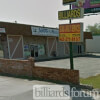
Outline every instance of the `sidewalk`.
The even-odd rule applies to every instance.
[[[48,85],[46,84],[53,84],[49,82],[45,82],[33,80],[31,81],[27,79],[22,79],[14,78],[10,77],[0,76],[0,100],[33,100],[33,93],[32,95],[33,91],[33,85],[39,84],[43,85],[41,84],[45,85],[44,84]]]
[[[56,83],[53,83],[41,81],[34,80],[22,79],[10,77],[0,76],[0,100],[33,100],[33,85],[52,85],[50,84],[54,85]],[[79,98],[81,97],[74,97],[68,100],[94,100],[90,97],[84,98],[83,97]],[[94,99],[96,100],[100,100],[100,98],[98,99]],[[84,92],[83,93],[84,95]]]

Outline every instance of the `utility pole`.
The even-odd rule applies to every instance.
[[[70,54],[70,69],[73,70],[74,70],[74,66],[73,59],[73,53],[72,42],[69,42]],[[73,9],[71,7],[71,3],[69,6],[70,10]],[[71,24],[71,18],[69,21],[69,24]]]

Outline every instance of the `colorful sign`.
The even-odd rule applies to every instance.
[[[70,4],[71,4],[77,1],[78,0],[63,0],[63,5]]]
[[[65,24],[59,25],[59,41],[66,42],[83,42],[83,24],[81,23],[75,23],[71,24]]]
[[[72,8],[74,9],[77,8],[81,8],[79,7],[85,8],[85,13],[88,13],[86,12],[91,13],[95,13],[95,9],[93,8],[97,8],[96,12],[100,12],[100,10],[98,9],[100,6],[100,0],[77,0],[77,2],[73,4]],[[91,9],[90,10],[90,8],[91,8]]]
[[[100,7],[100,0],[77,0],[77,2],[73,4],[73,8],[83,7],[84,8],[91,8]]]
[[[58,14],[58,19],[60,20],[73,19],[79,18],[83,18],[84,14],[84,9],[82,8],[78,8],[80,9],[67,10],[63,11],[59,11]]]
[[[43,36],[54,36],[58,37],[59,36],[59,32],[58,29],[51,28],[41,27],[32,26],[31,29],[32,31],[32,35]]]

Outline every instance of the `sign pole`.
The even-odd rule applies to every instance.
[[[72,42],[69,42],[70,54],[70,69],[74,70],[73,57],[73,53]],[[71,24],[71,18],[69,21],[69,24]],[[70,5],[70,11],[71,9],[71,3]]]

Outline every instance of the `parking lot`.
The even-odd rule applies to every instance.
[[[94,75],[100,74],[100,54],[98,53],[94,53],[92,54],[87,55],[89,56],[81,57],[75,57],[74,60],[74,68],[75,70],[79,70],[80,72],[80,77],[82,78],[86,78],[92,76],[96,76]],[[70,59],[68,58],[64,59],[56,60],[49,61],[37,62],[35,64],[39,66],[47,67],[60,68],[70,69]]]
[[[56,83],[53,83],[41,81],[34,80],[22,79],[10,77],[0,76],[0,100],[33,100],[33,86],[38,84],[39,85],[46,85],[53,84],[53,85]],[[92,54],[94,55],[84,57],[80,57],[74,58],[74,63],[75,69],[80,70],[80,77],[84,77],[84,78],[86,77],[93,76],[97,74],[100,74],[100,54]],[[70,67],[70,61],[68,57],[67,59],[53,60],[51,61],[37,62],[35,64],[40,66],[47,67],[65,68],[69,69]],[[80,98],[79,97],[75,98],[74,97],[71,99],[68,100],[95,100],[90,97]],[[98,99],[94,99],[96,100],[100,100],[100,96]]]

